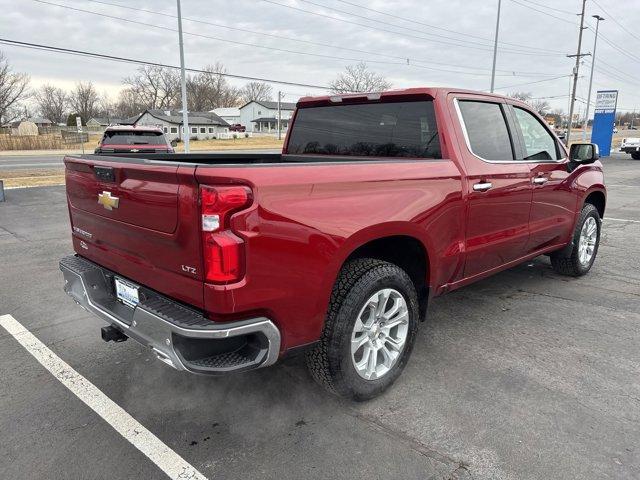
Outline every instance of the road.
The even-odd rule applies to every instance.
[[[4,155],[0,156],[0,170],[19,169],[36,169],[61,167],[63,164],[63,159],[64,155],[56,154],[50,155],[40,155],[28,156],[18,155],[14,156]],[[238,150],[234,150],[200,151],[192,152],[196,153],[256,153],[260,154],[279,153],[281,149],[254,149]]]
[[[368,403],[351,403],[332,398],[311,380],[299,358],[266,369],[228,377],[210,378],[176,372],[157,361],[149,351],[132,341],[108,345],[99,338],[100,321],[78,308],[62,291],[62,276],[57,267],[58,259],[71,251],[65,194],[61,186],[11,190],[0,210],[0,316],[9,313],[46,346],[207,478],[316,479],[483,479],[599,478],[640,479],[640,242],[640,163],[619,155],[603,160],[609,191],[601,247],[590,275],[575,279],[556,275],[544,256],[432,301],[405,373],[388,393]],[[75,378],[67,374],[52,375],[13,337],[0,328],[0,429],[2,436],[0,463],[3,478],[55,479],[165,478],[159,468],[115,430],[116,426],[97,414],[62,384]]]

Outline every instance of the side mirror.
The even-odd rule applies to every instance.
[[[594,162],[600,158],[599,152],[599,148],[597,144],[589,143],[573,143],[570,147],[569,158],[571,162],[581,164],[589,164]]]

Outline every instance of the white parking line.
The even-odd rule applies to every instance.
[[[41,364],[59,381],[89,407],[100,416],[123,437],[144,454],[162,470],[169,478],[179,480],[207,480],[206,477],[142,425],[89,381],[77,372],[60,358],[10,315],[2,315],[0,319],[0,325],[10,334]]]
[[[614,221],[625,222],[636,223],[640,223],[640,220],[622,219],[609,217],[605,217],[604,220],[607,221]]]

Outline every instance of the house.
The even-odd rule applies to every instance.
[[[246,127],[247,131],[265,133],[277,133],[278,103],[274,101],[251,101],[240,107],[240,123]],[[290,120],[296,105],[295,103],[285,102],[280,102],[281,120],[281,128],[282,132],[286,131]]]
[[[227,122],[228,124],[233,125],[241,123],[240,116],[240,109],[237,107],[223,107],[221,108],[217,108],[210,111],[214,113]]]
[[[118,117],[92,117],[86,122],[86,126],[90,128],[97,128],[106,127],[110,125],[121,124],[127,124],[127,119],[122,118]],[[135,118],[129,120],[135,121],[138,117],[133,117]]]
[[[177,110],[148,109],[139,116],[133,123],[137,125],[156,126],[162,128],[166,137],[170,141],[177,139],[182,139],[184,135],[183,120],[182,112]],[[201,140],[215,138],[218,134],[228,132],[229,124],[213,112],[189,112],[189,138]]]
[[[53,126],[53,122],[45,118],[35,117],[34,118],[30,118],[26,119],[27,122],[31,122],[35,124],[38,128],[49,128]]]

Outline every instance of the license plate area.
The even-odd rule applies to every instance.
[[[136,285],[128,281],[118,277],[114,277],[115,284],[116,296],[119,301],[130,307],[134,308],[138,305],[139,301],[139,287]]]

